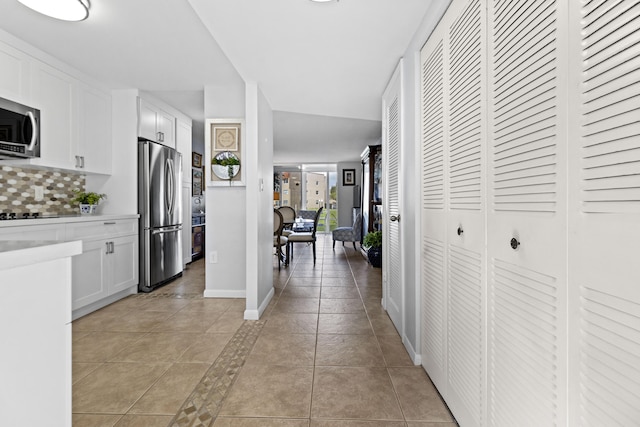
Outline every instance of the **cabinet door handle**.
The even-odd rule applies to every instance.
[[[84,156],[80,156],[81,165],[80,167],[84,169],[85,167],[85,165]]]
[[[390,221],[395,222],[395,221],[400,222],[400,215],[398,214],[399,215],[394,215],[390,216]]]
[[[76,155],[75,158],[75,166],[76,168],[80,168],[80,156]]]
[[[519,246],[521,244],[515,237],[510,240],[510,245],[512,249],[516,250]]]
[[[102,224],[107,225],[114,225],[117,223],[115,222],[105,222]]]
[[[457,235],[459,236],[463,234],[464,230],[463,231],[462,226],[459,226],[457,230]]]
[[[106,242],[105,245],[106,243],[106,254],[110,254],[110,242]]]

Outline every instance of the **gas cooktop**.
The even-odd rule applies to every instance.
[[[31,219],[36,219],[53,218],[57,218],[60,216],[53,214],[43,214],[36,212],[30,213],[0,212],[0,220],[8,220]]]

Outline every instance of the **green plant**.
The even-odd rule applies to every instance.
[[[375,231],[367,234],[364,238],[363,242],[363,246],[371,248],[378,248],[382,247],[382,232],[380,231]]]
[[[229,166],[240,165],[240,160],[236,157],[228,157],[219,159],[215,157],[214,156],[211,163],[223,166]]]
[[[106,199],[106,194],[102,194],[93,192],[85,192],[75,189],[77,190],[73,190],[75,196],[72,200],[72,203],[79,204],[85,204],[94,205],[98,204],[101,199]]]
[[[213,157],[211,161],[212,165],[218,165],[227,167],[227,172],[229,181],[233,180],[234,174],[234,166],[240,166],[240,160],[234,155],[224,157],[220,156]]]

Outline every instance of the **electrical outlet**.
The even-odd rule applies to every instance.
[[[218,263],[218,255],[217,251],[211,251],[209,257],[209,263],[216,264],[214,263]]]
[[[34,186],[35,197],[34,195],[35,202],[36,201],[41,201],[44,199],[44,195],[43,186]]]

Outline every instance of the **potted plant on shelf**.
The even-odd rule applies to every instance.
[[[368,233],[364,238],[363,243],[363,247],[367,250],[367,254],[369,261],[372,265],[374,267],[380,268],[382,263],[382,231],[374,231]]]
[[[72,203],[79,205],[80,213],[83,214],[93,214],[97,211],[97,206],[101,199],[105,199],[107,194],[103,194],[92,192],[86,192],[75,189],[74,192],[75,196],[72,200]]]

